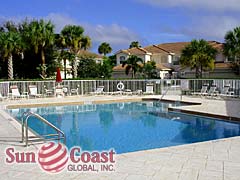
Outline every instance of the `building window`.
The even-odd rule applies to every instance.
[[[120,56],[120,64],[122,64],[125,60],[125,56]]]
[[[176,56],[174,56],[173,61],[173,65],[179,65],[180,64],[179,60],[180,62],[180,57]]]

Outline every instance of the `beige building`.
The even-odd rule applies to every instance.
[[[126,60],[130,55],[135,55],[143,59],[144,63],[152,60],[156,62],[157,69],[159,70],[159,75],[160,79],[167,78],[171,75],[174,78],[180,77],[183,78],[190,78],[195,77],[195,72],[187,68],[182,68],[179,63],[181,52],[190,42],[177,42],[175,43],[165,43],[156,45],[152,45],[141,48],[134,48],[123,50],[118,51],[116,54],[117,66],[113,68],[113,77],[123,77],[121,78],[132,77],[125,75],[125,68],[121,67],[122,62]],[[215,59],[215,67],[214,71],[203,72],[203,77],[224,77],[229,76],[234,77],[235,75],[231,69],[230,64],[227,59],[223,54],[223,43],[215,41],[207,41],[212,47],[216,48],[218,52]]]

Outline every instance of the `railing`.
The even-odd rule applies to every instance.
[[[112,92],[117,91],[117,84],[120,82],[124,83],[125,89],[129,89],[132,91],[142,90],[145,93],[147,84],[153,84],[154,94],[163,94],[165,89],[170,85],[173,86],[180,86],[184,90],[194,92],[199,92],[201,89],[203,84],[209,84],[210,87],[213,83],[218,87],[218,91],[222,92],[221,91],[225,85],[229,83],[231,91],[234,91],[234,94],[240,96],[240,80],[222,79],[169,79],[163,79],[137,80],[132,80],[65,80],[60,84],[67,89],[66,95],[70,95],[72,89],[77,90],[76,94],[83,95],[88,94],[95,91],[99,86],[104,86],[104,92]],[[9,87],[13,85],[17,85],[20,92],[28,92],[29,85],[36,85],[38,90],[38,94],[46,94],[45,89],[54,90],[57,84],[53,79],[48,81],[14,81],[0,82],[0,92],[3,96],[7,96],[9,92]],[[174,90],[171,94],[175,94]]]
[[[60,141],[62,138],[64,141],[64,145],[66,142],[65,134],[62,131],[45,119],[41,116],[35,113],[31,112],[24,112],[22,116],[22,142],[24,143],[25,140],[25,145],[28,146],[28,144],[31,140],[33,142],[51,140],[56,140]],[[29,139],[28,130],[28,122],[30,117],[34,117],[36,118],[47,125],[54,129],[57,133],[58,134],[54,134],[40,135],[36,140],[36,137],[32,140]],[[53,137],[47,139],[46,137]]]

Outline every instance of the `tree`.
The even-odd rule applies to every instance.
[[[200,40],[192,40],[190,44],[185,47],[182,51],[182,52],[180,60],[180,64],[184,67],[190,67],[191,69],[195,69],[195,72],[196,78],[202,77],[202,71],[207,69],[211,69],[211,71],[214,67],[214,61],[217,51],[217,50],[210,45],[209,46],[208,42],[202,39]]]
[[[106,55],[107,54],[112,52],[112,48],[111,48],[110,44],[109,44],[105,42],[104,42],[98,47],[98,51],[100,54],[104,54],[105,57]]]
[[[82,40],[84,39],[82,38],[87,38],[83,36],[84,30],[81,26],[71,25],[66,25],[61,32],[61,36],[63,37],[63,42],[72,54],[75,54],[75,57],[72,62],[72,72],[73,78],[76,78],[78,74],[78,70],[77,57],[78,52],[83,48],[81,47],[88,47],[89,43],[89,42],[84,44]],[[89,40],[88,37],[87,39]]]
[[[239,75],[240,73],[240,27],[237,27],[232,30],[233,31],[228,31],[225,36],[224,54],[228,57],[229,60],[232,60],[232,64],[233,68],[237,70]]]
[[[140,43],[137,41],[132,41],[129,47],[129,48],[140,47],[141,47]]]
[[[81,45],[84,50],[86,50],[90,48],[92,44],[91,39],[89,36],[84,36],[81,41],[82,41]]]
[[[7,59],[8,63],[8,79],[12,80],[13,78],[14,80],[13,62],[13,55],[16,54],[21,55],[23,59],[23,54],[24,46],[21,35],[20,34],[17,29],[11,22],[7,22],[5,25],[6,29],[0,32],[0,46],[2,57]]]
[[[96,64],[95,60],[91,59],[81,59],[79,63],[78,70],[78,76],[81,78],[95,78],[99,76],[99,69],[97,63]]]
[[[108,61],[109,61],[112,67],[116,66],[117,62],[116,55],[113,55],[108,57]]]
[[[143,70],[144,76],[147,78],[157,78],[157,77],[156,62],[152,61],[148,61],[147,63],[144,63]]]
[[[134,55],[131,55],[127,60],[123,62],[122,67],[126,66],[125,73],[128,75],[131,69],[132,71],[132,78],[134,78],[137,71],[138,71],[142,68],[141,64],[143,64],[143,60],[140,58]]]
[[[103,60],[103,62],[99,67],[98,65],[99,69],[99,77],[109,78],[111,77],[112,69],[113,68],[111,60],[109,58],[105,57]]]
[[[29,48],[31,48],[33,47],[36,54],[40,53],[41,57],[41,63],[40,67],[41,71],[41,75],[44,77],[46,77],[46,72],[47,68],[46,63],[45,52],[48,48],[54,44],[54,36],[55,38],[54,31],[54,25],[50,22],[52,21],[45,21],[42,19],[39,20],[33,20],[29,23],[26,21],[22,23],[21,28],[25,42],[27,42],[29,45],[30,43]]]

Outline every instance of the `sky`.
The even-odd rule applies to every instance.
[[[52,21],[55,26],[55,30],[58,34],[64,26],[70,24],[78,25],[82,26],[85,30],[84,34],[90,36],[93,44],[92,51],[97,52],[97,47],[103,42],[110,43],[114,53],[121,49],[127,49],[132,41],[139,41],[142,46],[164,43],[165,42],[176,42],[189,41],[193,39],[202,39],[224,42],[224,36],[226,32],[240,25],[240,0],[123,0],[119,1],[115,0],[1,0],[0,13],[0,23],[9,20],[20,22],[26,18],[31,19],[37,19],[41,18]]]

